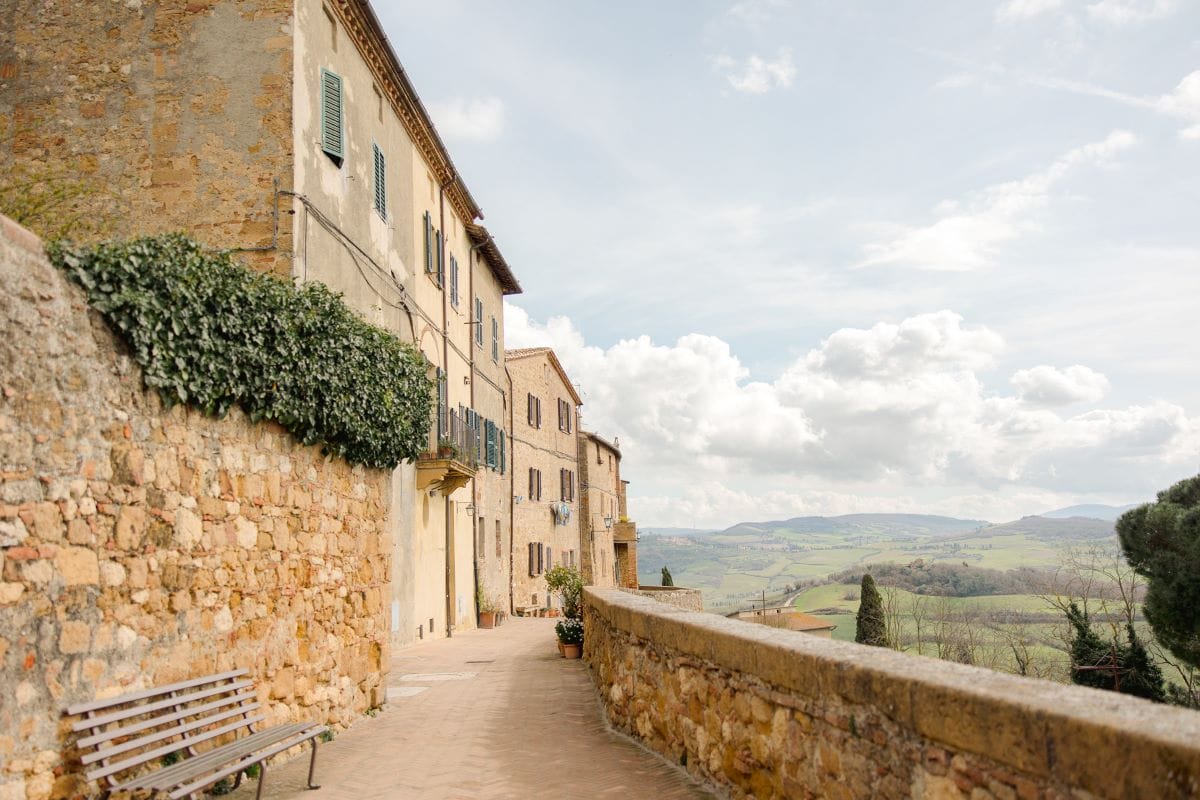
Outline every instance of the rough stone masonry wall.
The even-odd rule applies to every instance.
[[[585,654],[610,721],[699,778],[715,783],[737,798],[968,798],[972,800],[1084,800],[1091,798],[1193,798],[1200,794],[1200,714],[1111,693],[1025,678],[678,609],[617,590],[585,589]]]
[[[0,17],[0,154],[7,173],[19,179],[68,178],[86,189],[65,208],[105,222],[110,233],[124,236],[185,229],[211,247],[267,247],[274,231],[274,179],[292,189],[293,0],[172,0],[165,2],[70,0],[8,0]],[[288,276],[291,270],[290,203],[284,196],[279,217],[279,247],[245,254],[260,269]]]
[[[97,314],[87,311],[82,294],[42,257],[37,239],[0,216],[0,506],[0,792],[1,800],[39,800],[86,791],[66,750],[62,710],[71,703],[232,668],[249,668],[273,722],[309,718],[343,727],[381,699],[388,643],[385,601],[391,544],[383,523],[390,473],[354,467],[297,443],[279,426],[253,423],[237,410],[221,421],[179,407],[165,411]]]

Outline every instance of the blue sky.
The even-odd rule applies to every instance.
[[[1135,502],[1200,468],[1200,374],[1196,350],[1200,285],[1200,4],[1183,0],[1041,0],[865,3],[746,0],[734,3],[377,3],[377,13],[525,290],[508,311],[509,346],[554,345],[582,392],[586,425],[605,436],[621,436],[633,515],[645,525],[721,526],[745,519],[858,511],[929,511],[1001,521],[1073,502]]]

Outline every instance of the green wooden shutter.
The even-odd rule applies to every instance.
[[[475,324],[476,342],[477,346],[482,347],[483,341],[483,304],[481,299],[475,298]]]
[[[455,257],[451,254],[450,261],[450,298],[452,306],[457,308],[459,304],[459,269],[457,261]]]
[[[499,470],[502,475],[505,474],[506,464],[506,446],[505,433],[501,428],[499,431]]]
[[[424,220],[425,272],[428,274],[434,272],[434,267],[433,232],[431,214],[427,210],[424,215]]]
[[[386,179],[385,158],[378,145],[373,143],[374,167],[374,188],[375,208],[382,219],[387,220]]]
[[[344,156],[343,97],[342,77],[322,67],[321,74],[321,89],[320,102],[321,116],[322,150],[340,163]]]
[[[444,241],[442,232],[439,230],[435,232],[435,238],[436,250],[435,254],[436,270],[436,282],[439,287],[443,286],[445,273],[444,254]]]

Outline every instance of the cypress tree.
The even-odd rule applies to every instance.
[[[669,570],[665,565],[661,572],[661,586],[674,586],[673,579]]]
[[[860,605],[856,619],[856,630],[855,641],[862,644],[887,647],[886,626],[882,598],[876,587],[871,574],[864,574],[861,584],[860,599]]]

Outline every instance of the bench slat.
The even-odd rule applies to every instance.
[[[234,692],[254,685],[250,680],[241,680],[191,693],[131,707],[99,716],[86,718],[72,725],[72,731],[77,732],[89,729],[96,729],[111,723],[163,709],[224,693]],[[195,685],[213,682],[217,677],[226,678],[235,674],[229,672],[224,676],[211,676]],[[67,713],[72,714],[72,710],[68,709]]]
[[[139,789],[163,790],[177,786],[194,777],[220,767],[224,764],[288,737],[297,735],[311,727],[314,723],[290,723],[263,730],[217,748],[138,777],[114,787],[112,791],[133,791]]]
[[[157,687],[110,698],[71,706],[65,711],[69,715],[77,715],[106,708],[202,685],[238,677],[248,674],[248,670],[244,669],[230,671],[201,677],[173,684]]]
[[[159,741],[213,724],[258,709],[261,704],[255,702],[241,705],[231,709],[205,716],[201,715],[196,719],[120,743],[107,747],[101,747],[81,759],[82,763],[87,764],[146,746]],[[196,716],[195,712],[188,710],[171,714],[169,718],[161,718],[154,721],[160,724],[164,724],[182,716]]]
[[[78,740],[77,746],[83,748],[131,735],[148,728],[155,728],[188,716],[195,716],[214,709],[255,698],[254,692],[242,692],[197,706],[191,706],[168,715],[155,716],[137,723],[101,732]]]
[[[245,726],[265,720],[265,715],[256,715],[192,737],[186,737],[177,742],[172,743],[87,773],[88,780],[95,780],[147,762],[153,759],[202,742],[207,741]]]
[[[295,737],[266,749],[247,756],[235,764],[220,770],[202,779],[180,786],[167,796],[172,800],[185,797],[211,783],[239,772],[249,766],[260,762],[271,756],[312,739],[324,732],[327,728],[323,725],[305,732],[302,736]]]

